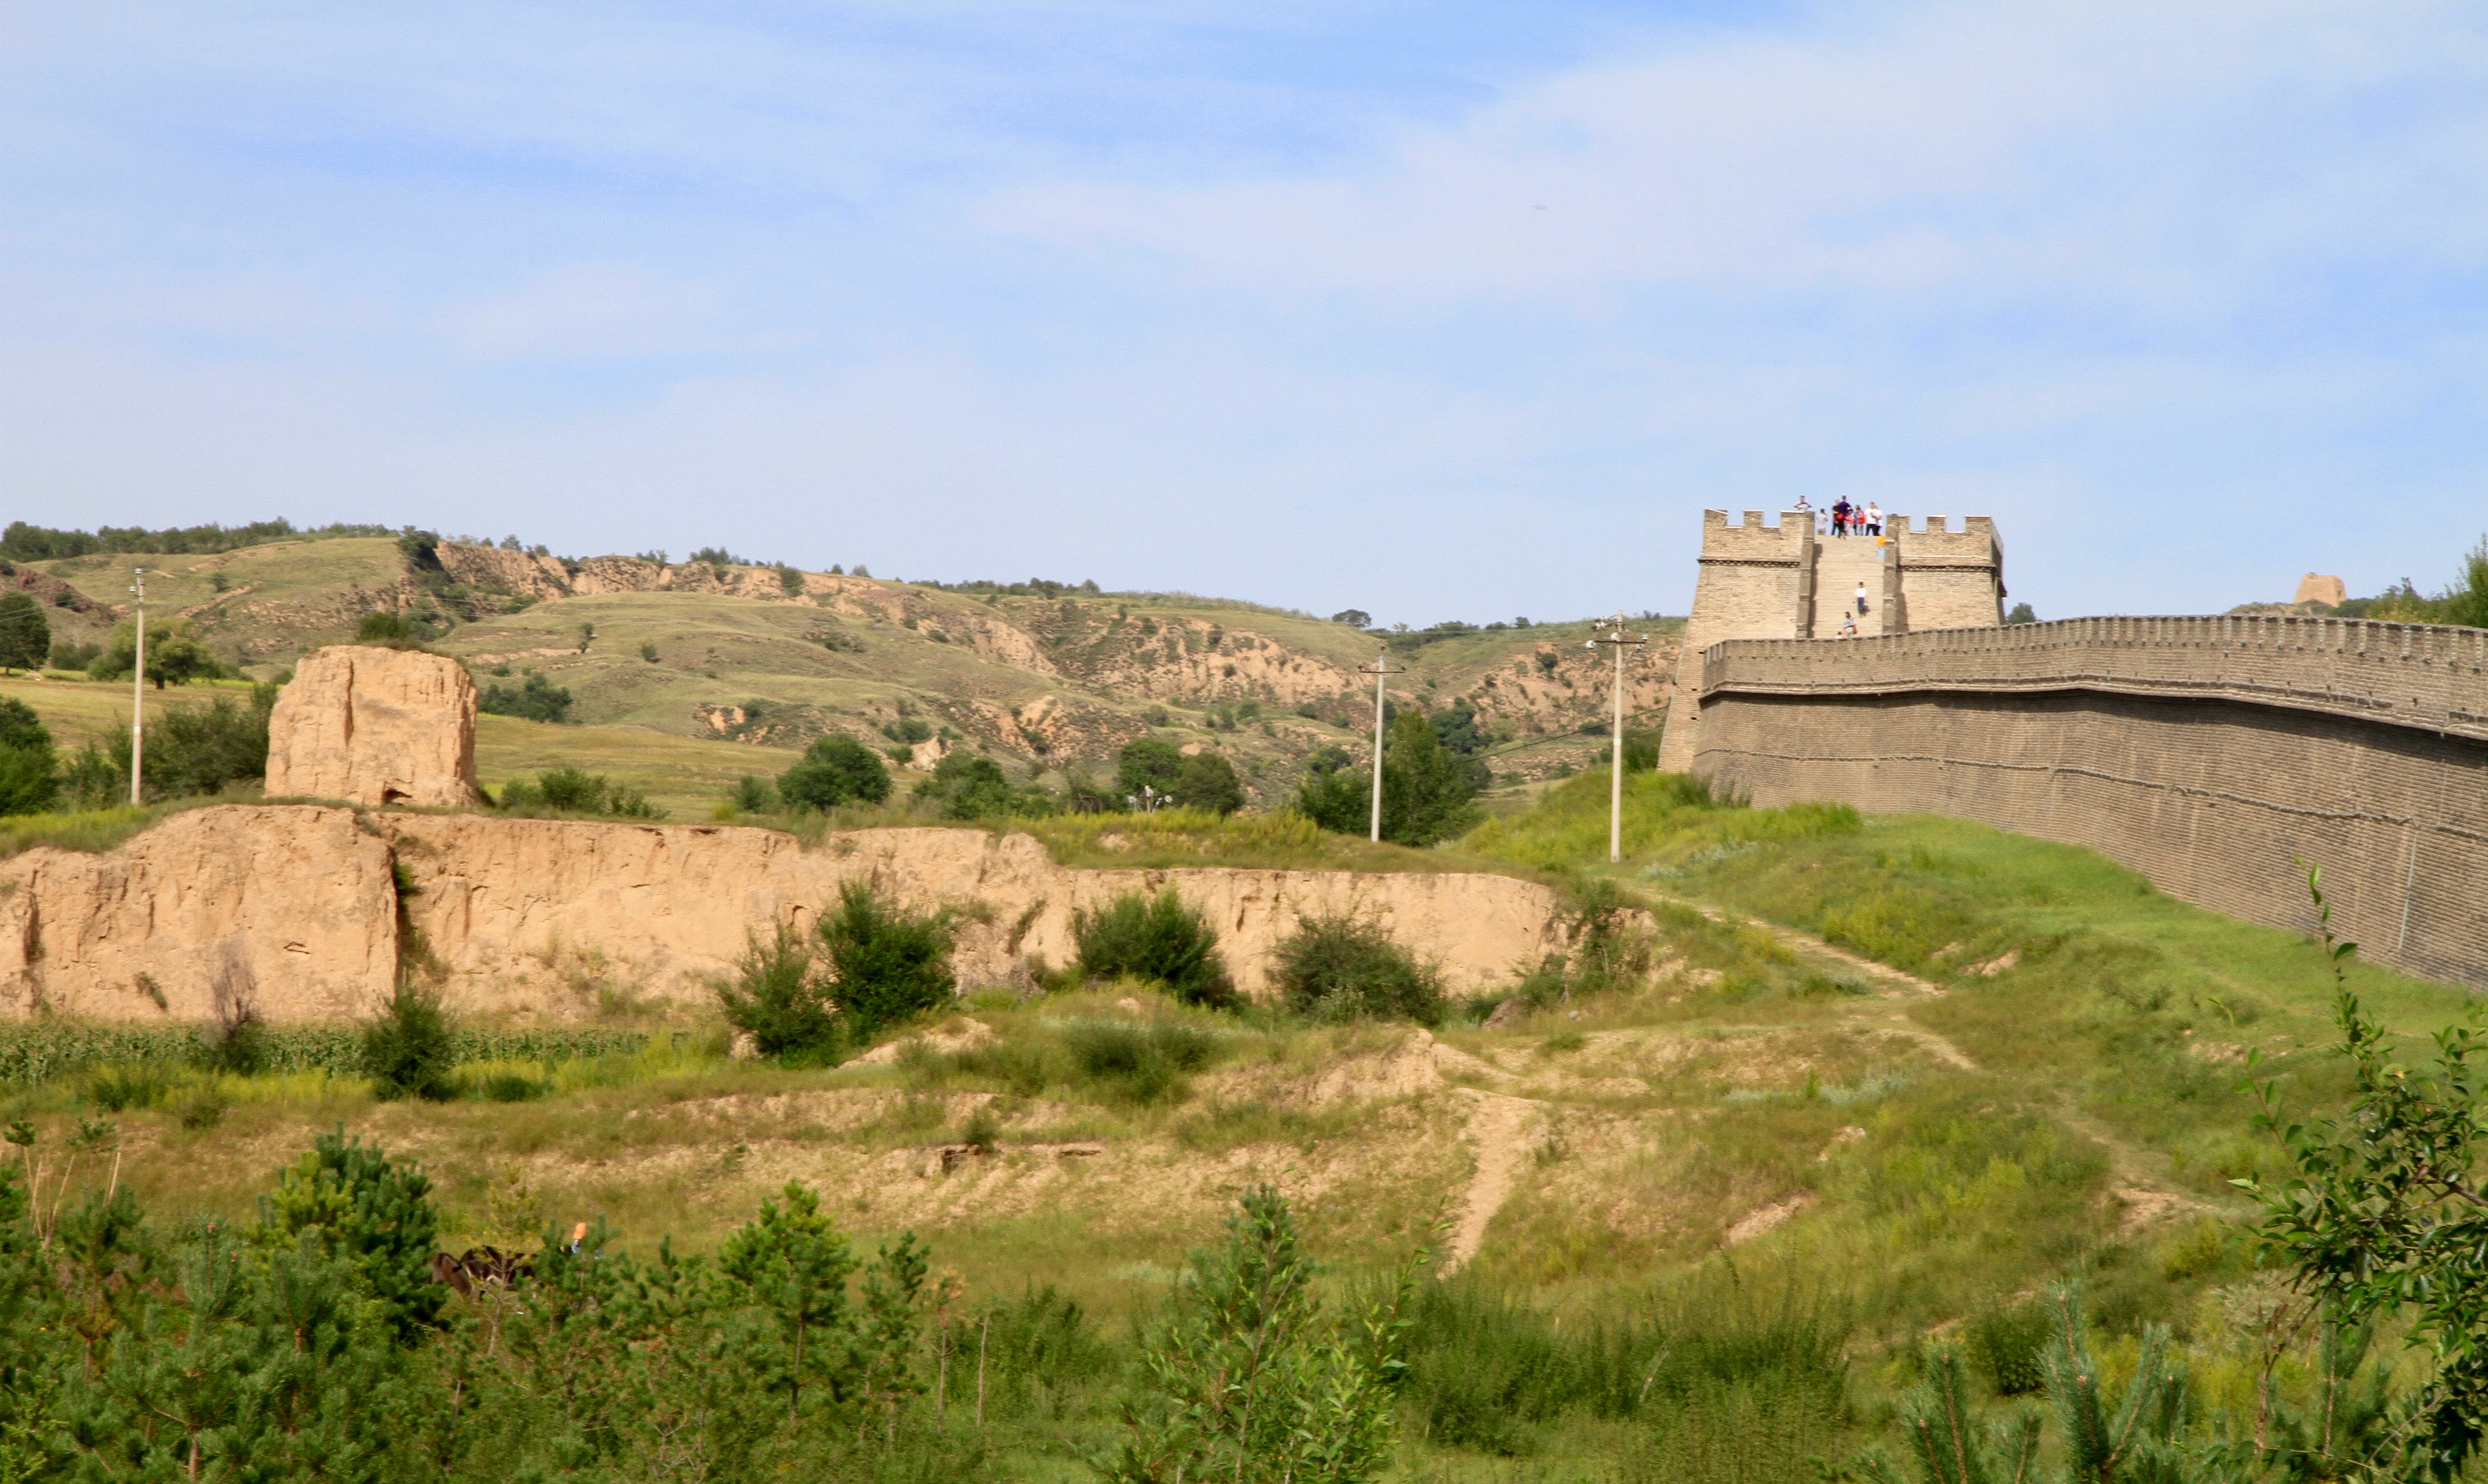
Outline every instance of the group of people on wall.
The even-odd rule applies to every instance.
[[[1860,506],[1842,497],[1826,512],[1817,512],[1818,531],[1844,539],[1852,534],[1881,537],[1884,518],[1879,503],[1871,500]],[[1800,495],[1795,509],[1814,513],[1815,508]]]

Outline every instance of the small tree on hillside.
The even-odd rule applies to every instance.
[[[1464,760],[1442,746],[1430,719],[1412,708],[1402,712],[1391,726],[1383,771],[1382,827],[1384,840],[1410,845],[1428,845],[1461,833],[1478,819],[1472,803],[1478,785]]]
[[[1285,1197],[1262,1186],[1248,1193],[1230,1221],[1225,1251],[1196,1258],[1173,1298],[1171,1320],[1145,1342],[1141,1358],[1142,1391],[1123,1406],[1123,1443],[1096,1466],[1110,1484],[1176,1484],[1188,1480],[1259,1484],[1369,1484],[1390,1466],[1398,1415],[1397,1385],[1405,1372],[1402,1318],[1428,1251],[1419,1247],[1379,1300],[1347,1315],[1326,1314]]]
[[[1117,756],[1117,785],[1125,796],[1140,796],[1145,785],[1161,794],[1173,794],[1186,759],[1174,744],[1155,736],[1143,736],[1125,745]]]
[[[42,668],[48,655],[50,646],[50,628],[41,606],[31,594],[20,592],[0,593],[0,671]]]
[[[880,756],[855,739],[840,733],[814,740],[799,762],[779,777],[777,793],[788,809],[827,811],[847,802],[881,803],[889,797],[892,785],[888,766]]]
[[[39,813],[50,807],[57,796],[56,757],[51,736],[31,707],[14,698],[0,699],[0,815]]]
[[[1244,788],[1230,762],[1224,756],[1204,751],[1186,759],[1175,780],[1173,792],[1177,802],[1185,807],[1222,814],[1232,813],[1241,808],[1245,800]]]

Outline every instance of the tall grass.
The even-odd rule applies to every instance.
[[[1559,1433],[1591,1419],[1635,1422],[1640,1438],[1626,1444],[1625,1476],[1690,1480],[1777,1480],[1808,1477],[1805,1459],[1830,1453],[1848,1427],[1846,1325],[1829,1308],[1790,1292],[1767,1300],[1731,1280],[1701,1283],[1663,1302],[1610,1293],[1585,1313],[1553,1313],[1479,1281],[1455,1281],[1422,1289],[1409,1312],[1407,1402],[1413,1433],[1435,1446],[1516,1458],[1539,1452]]]
[[[73,1076],[95,1068],[151,1069],[166,1072],[212,1064],[216,1027],[177,1025],[127,1027],[54,1022],[0,1026],[0,1086],[28,1087]],[[454,1065],[499,1062],[558,1066],[577,1061],[641,1054],[656,1039],[646,1033],[604,1028],[504,1030],[461,1027],[450,1033]],[[264,1027],[259,1034],[259,1067],[267,1074],[325,1073],[335,1076],[359,1076],[363,1069],[361,1032],[350,1026]]]
[[[1622,831],[1625,853],[1636,857],[1666,849],[1683,851],[1754,842],[1801,840],[1854,832],[1862,826],[1857,811],[1849,805],[1803,803],[1773,810],[1752,810],[1714,797],[1702,782],[1678,773],[1628,773],[1624,782]],[[1579,776],[1547,792],[1529,813],[1487,820],[1458,842],[1464,853],[1553,870],[1569,870],[1605,859],[1610,811],[1609,779],[1599,773]]]
[[[0,859],[33,848],[52,848],[91,853],[111,850],[171,813],[231,800],[189,798],[133,808],[126,805],[102,809],[0,817]]]

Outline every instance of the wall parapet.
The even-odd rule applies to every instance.
[[[2081,617],[2039,624],[1927,631],[1850,640],[1741,639],[1714,642],[1702,652],[1700,695],[1728,694],[1838,696],[1893,695],[1937,691],[2009,694],[2076,691],[2166,698],[2200,697],[2326,714],[2488,742],[2488,630],[2299,615]]]

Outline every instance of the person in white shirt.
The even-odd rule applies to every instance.
[[[1867,532],[1871,535],[1880,536],[1883,518],[1879,503],[1870,500],[1866,510]]]
[[[1854,591],[1854,599],[1857,615],[1866,615],[1869,611],[1869,593],[1866,585],[1861,580]]]

